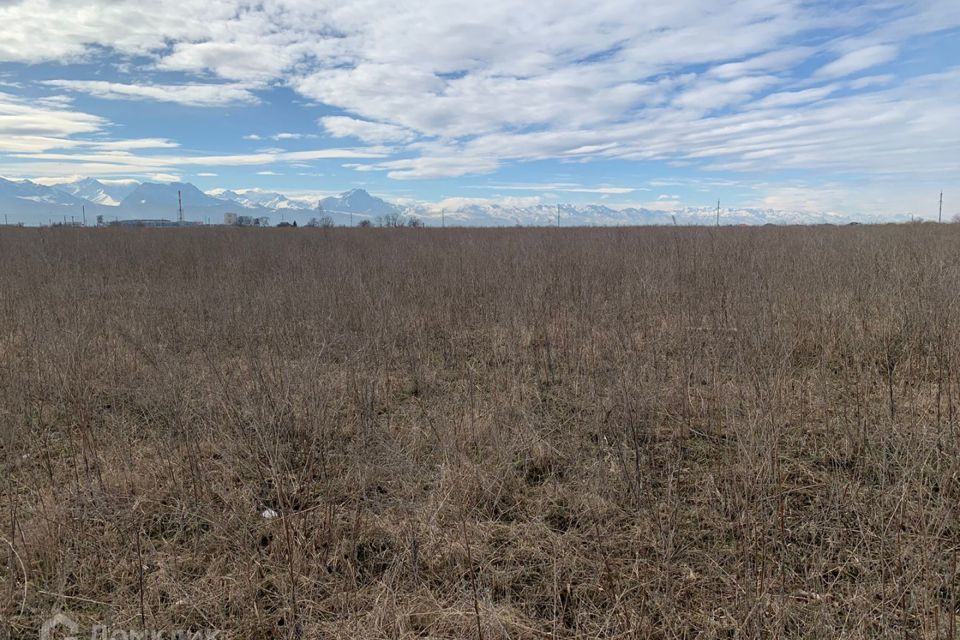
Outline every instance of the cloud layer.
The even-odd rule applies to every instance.
[[[871,180],[957,175],[960,170],[960,64],[928,57],[907,74],[890,68],[919,50],[924,40],[938,34],[956,41],[960,6],[955,0],[844,2],[841,7],[799,0],[734,0],[720,5],[708,0],[612,0],[523,3],[512,0],[357,1],[295,0],[181,2],[16,0],[0,4],[5,33],[0,43],[0,63],[83,63],[74,76],[43,80],[43,87],[64,93],[30,104],[12,92],[0,94],[0,152],[12,155],[0,169],[70,163],[69,173],[137,172],[339,158],[360,172],[381,172],[394,179],[450,178],[488,173],[513,164],[547,160],[571,163],[594,161],[659,162],[711,172],[819,171]],[[148,143],[128,142],[126,147],[91,147],[90,136],[111,134],[110,121],[72,108],[69,96],[82,95],[111,100],[149,100],[205,108],[258,104],[279,87],[291,90],[331,115],[318,115],[315,135],[327,136],[314,150],[244,154],[159,155]],[[126,64],[127,79],[84,77],[91,65]],[[250,139],[310,140],[310,133],[253,134]],[[152,81],[167,74],[180,82]]]

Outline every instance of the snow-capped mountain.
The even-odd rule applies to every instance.
[[[317,207],[319,201],[306,198],[292,198],[277,192],[264,191],[259,189],[240,189],[236,190],[214,189],[206,192],[207,195],[223,200],[233,202],[245,207],[264,207],[269,209],[308,213],[314,216],[323,215],[354,214],[369,218],[401,212],[401,208],[382,199],[372,196],[364,189],[353,189],[337,196],[331,196],[319,200],[320,208]]]
[[[846,224],[857,221],[855,218],[831,212],[808,212],[792,211],[758,208],[721,208],[719,221],[721,225],[729,225],[733,224],[748,225],[776,224],[781,225],[812,224]],[[709,225],[717,224],[717,212],[715,208],[707,207],[686,207],[675,212],[678,224]]]
[[[320,203],[325,214],[335,213],[348,214],[359,214],[363,216],[375,218],[381,216],[403,213],[401,208],[380,198],[372,196],[363,189],[353,189],[338,196],[333,196],[322,199]]]
[[[0,178],[0,193],[4,198],[55,206],[73,206],[82,200],[47,186],[38,184],[27,180],[19,181],[13,181]]]
[[[35,225],[74,220],[80,222],[85,214],[90,221],[99,212],[99,205],[56,189],[29,181],[13,181],[0,178],[0,212],[9,223],[18,222]]]
[[[140,182],[133,180],[111,180],[101,181],[91,178],[82,178],[73,181],[50,185],[55,189],[94,203],[109,206],[116,206],[128,195],[136,189]]]
[[[385,217],[417,218],[427,226],[438,226],[443,222],[450,226],[555,226],[567,226],[688,225],[714,225],[718,219],[716,209],[711,207],[690,207],[665,210],[634,207],[613,207],[601,204],[520,204],[474,199],[450,200],[441,203],[391,202],[375,196],[362,189],[355,189],[320,200],[318,209],[316,201],[258,189],[215,189],[205,193],[190,183],[143,183],[85,178],[49,187],[28,181],[0,180],[0,214],[5,214],[10,222],[41,224],[73,219],[79,222],[85,211],[88,223],[101,214],[107,219],[158,218],[176,220],[179,214],[178,195],[182,198],[184,216],[187,221],[221,222],[225,213],[271,218],[274,224],[282,220],[304,224],[315,218],[328,215],[338,225],[359,224],[365,220],[376,224]],[[843,224],[856,221],[855,217],[827,212],[788,211],[759,208],[725,208],[720,211],[720,224]],[[905,214],[895,220],[904,221],[911,219]]]
[[[158,218],[174,220],[178,217],[181,200],[185,220],[202,221],[209,218],[211,222],[221,223],[223,213],[234,212],[257,216],[270,214],[270,209],[257,206],[245,207],[235,202],[207,195],[191,183],[141,183],[121,201],[117,208],[121,218]]]
[[[291,198],[281,193],[265,191],[258,189],[243,189],[237,190],[215,189],[205,192],[211,196],[223,200],[234,202],[244,207],[264,207],[269,209],[278,210],[286,209],[298,211],[316,211],[316,202],[311,202],[307,200]]]
[[[602,226],[668,224],[672,221],[669,212],[640,209],[616,209],[601,205],[548,205],[544,204],[528,205],[516,205],[493,203],[469,203],[452,208],[439,207],[435,205],[421,206],[416,205],[405,208],[404,214],[417,216],[430,225],[444,217],[447,224],[485,226],[557,226],[558,220],[562,226]]]
[[[142,183],[123,199],[120,205],[123,209],[134,210],[149,210],[160,209],[167,213],[172,213],[176,214],[181,203],[185,208],[211,206],[222,204],[222,202],[205,194],[190,183]]]
[[[251,189],[241,189],[235,190],[215,189],[207,192],[207,195],[248,208],[264,208],[280,214],[288,222],[296,220],[301,224],[308,222],[311,218],[330,217],[337,225],[349,225],[352,219],[355,225],[364,219],[375,223],[381,216],[403,214],[406,208],[388,202],[380,198],[373,196],[363,189],[353,189],[336,196],[330,196],[319,200],[319,209],[317,200],[306,198],[293,198],[280,193]]]
[[[715,225],[717,220],[715,207],[689,207],[672,210],[662,210],[630,207],[618,208],[595,204],[579,205],[564,204],[560,205],[515,205],[492,203],[469,203],[453,208],[443,208],[436,205],[413,205],[403,208],[403,214],[416,216],[430,225],[438,223],[443,215],[449,225],[496,226],[557,226],[617,226],[640,225]],[[831,213],[796,212],[754,208],[727,209],[720,211],[720,225],[745,224],[755,225],[770,224],[843,224],[853,221],[851,218]]]

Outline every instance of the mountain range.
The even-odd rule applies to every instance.
[[[58,184],[44,185],[26,180],[17,181],[0,178],[0,212],[7,222],[40,225],[68,221],[94,223],[98,215],[105,220],[158,219],[177,220],[181,201],[185,220],[214,223],[220,223],[227,212],[259,217],[268,216],[274,225],[282,220],[304,224],[312,218],[327,216],[339,225],[377,220],[385,216],[416,217],[430,226],[439,226],[442,220],[450,226],[477,226],[556,225],[558,212],[562,226],[601,226],[681,224],[715,224],[717,209],[690,207],[674,210],[635,208],[616,208],[598,204],[578,205],[571,204],[515,206],[490,202],[469,202],[451,209],[423,203],[405,204],[392,203],[358,188],[317,201],[256,189],[217,189],[206,192],[189,183],[162,183],[84,178]],[[817,213],[755,208],[738,208],[721,210],[721,224],[842,224],[855,221],[850,217],[832,213]]]
[[[55,185],[56,189],[85,200],[98,204],[113,206],[119,205],[124,198],[136,189],[140,183],[133,180],[106,180],[102,182],[92,178],[84,178]]]

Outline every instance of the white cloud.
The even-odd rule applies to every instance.
[[[436,202],[430,203],[423,203],[430,212],[439,213],[444,210],[455,211],[477,205],[496,205],[504,207],[529,207],[542,204],[543,198],[539,196],[534,196],[518,197],[509,196],[505,197],[485,198],[454,197],[446,198]]]
[[[458,155],[452,152],[448,155],[425,155],[419,157],[387,161],[369,165],[361,165],[355,168],[361,171],[382,170],[387,172],[388,177],[396,179],[411,179],[427,177],[437,178],[446,177],[456,177],[468,174],[492,173],[500,166],[496,158],[470,154]]]
[[[98,132],[108,124],[106,119],[93,115],[71,110],[68,101],[49,100],[39,102],[18,97],[8,93],[0,92],[0,136],[45,137],[55,138],[61,136]]]
[[[99,44],[111,47],[126,54],[145,54],[162,47],[168,38],[202,37],[206,25],[195,21],[199,18],[213,19],[217,14],[211,3],[200,13],[199,4],[178,6],[173,1],[135,2],[130,1],[106,2],[94,7],[83,1],[14,0],[0,4],[0,23],[5,25],[4,38],[0,39],[0,60],[21,62],[66,61],[86,59],[93,55],[92,46]],[[229,8],[224,2],[219,9],[220,20],[229,17],[225,12]]]
[[[370,172],[379,171],[380,169],[377,165],[373,164],[351,163],[345,163],[341,165],[344,168],[351,169],[360,172]]]
[[[722,6],[707,0],[598,0],[592,3],[564,0],[530,6],[508,0],[390,3],[385,0],[271,0],[261,3],[152,1],[10,0],[0,3],[0,20],[5,25],[0,61],[109,61],[146,79],[158,71],[183,73],[184,84],[137,84],[96,80],[59,80],[50,86],[112,99],[164,100],[188,105],[217,106],[255,102],[258,91],[283,86],[344,113],[319,120],[328,135],[396,148],[306,151],[301,157],[277,149],[239,155],[137,155],[134,141],[115,148],[80,146],[79,136],[103,136],[111,124],[95,116],[75,112],[68,99],[55,96],[9,116],[0,97],[0,167],[67,164],[61,171],[172,171],[182,165],[237,166],[331,158],[375,160],[351,167],[406,179],[489,173],[513,161],[659,160],[679,165],[741,171],[800,169],[896,175],[950,172],[956,168],[957,74],[947,70],[897,85],[877,76],[841,80],[893,61],[923,35],[960,26],[960,4],[946,0],[863,2],[845,5],[843,11],[803,0],[738,0]],[[809,68],[813,61],[824,63],[811,82]],[[249,140],[280,139],[282,134],[246,136]]]
[[[49,186],[59,184],[71,184],[83,180],[86,176],[74,175],[60,177],[40,176],[32,177],[31,181],[42,185]]]
[[[75,142],[69,139],[41,136],[0,135],[0,152],[13,154],[14,153],[39,153],[51,150],[61,150],[76,146]]]
[[[817,71],[817,75],[830,78],[847,76],[893,60],[898,55],[898,47],[891,45],[875,45],[850,52],[823,66]]]
[[[8,93],[0,92],[0,153],[7,154],[32,153],[41,153],[49,151],[70,149],[81,144],[74,136],[84,134],[94,134],[100,132],[110,124],[106,119],[90,114],[73,110],[69,101],[56,97],[43,100],[27,100]]]
[[[252,167],[307,160],[336,159],[376,159],[385,157],[384,149],[373,147],[359,149],[345,148],[332,148],[297,151],[272,151],[247,154],[213,155],[137,155],[125,150],[88,150],[82,146],[86,143],[78,142],[80,148],[63,151],[31,151],[7,154],[0,158],[0,169],[8,174],[28,177],[38,175],[61,176],[79,175],[94,176],[108,176],[125,175],[148,176],[155,173],[167,174],[190,167]]]
[[[62,184],[70,184],[92,177],[88,175],[81,175],[60,174],[48,176],[31,176],[29,179],[33,182],[48,186]],[[140,180],[129,178],[111,178],[97,177],[98,181],[109,186],[132,185],[139,184]]]
[[[840,87],[835,84],[794,91],[786,91],[774,93],[768,95],[756,102],[753,106],[763,108],[773,108],[804,104],[818,101],[837,91]]]
[[[174,174],[162,173],[156,173],[148,176],[149,181],[167,183],[179,182],[183,179],[178,175]]]
[[[268,139],[275,141],[283,141],[309,139],[314,139],[318,137],[316,134],[312,134],[289,132],[281,132],[276,134],[268,135],[250,134],[243,136],[243,140],[260,141]]]
[[[375,167],[409,177],[422,177],[489,170],[503,162],[557,157],[586,145],[616,144],[596,153],[596,157],[642,160],[709,162],[716,169],[746,171],[811,168],[816,169],[921,174],[954,170],[960,162],[953,151],[960,143],[960,131],[948,124],[960,117],[960,69],[921,77],[887,89],[823,101],[800,110],[747,103],[743,109],[708,117],[682,109],[662,108],[650,110],[633,121],[593,128],[564,128],[526,133],[494,133],[456,144],[414,145],[421,157],[381,163]]]
[[[677,106],[695,109],[699,111],[710,111],[746,101],[754,94],[776,83],[776,78],[772,76],[747,76],[724,82],[707,81],[695,83],[693,87],[680,94],[674,101]]]
[[[189,106],[208,107],[219,107],[237,104],[250,104],[258,101],[248,85],[236,84],[194,84],[172,85],[128,84],[112,82],[88,80],[50,80],[43,83],[47,85],[88,94],[95,97],[113,100],[151,100],[176,103]]]
[[[771,72],[782,72],[787,71],[797,64],[803,62],[816,52],[813,47],[787,47],[748,58],[744,60],[717,65],[710,69],[709,75],[715,77],[729,80],[757,73],[764,74]]]
[[[320,119],[319,124],[334,137],[340,138],[345,137],[355,137],[365,142],[379,144],[393,142],[409,142],[415,138],[415,134],[406,128],[389,124],[366,121],[344,116],[328,116]]]
[[[881,75],[876,75],[866,76],[854,79],[849,84],[851,88],[859,90],[870,87],[888,85],[896,78],[891,74],[883,74]]]
[[[252,38],[260,34],[239,33],[234,36],[238,40],[230,42],[181,42],[176,44],[172,53],[161,58],[157,66],[160,70],[187,71],[210,70],[226,80],[265,81],[276,77],[307,51],[293,45],[279,47],[270,43],[278,39],[276,35]],[[266,25],[259,24],[261,17],[248,14],[250,19],[233,21],[233,25],[256,29]],[[218,28],[224,25],[211,25]]]
[[[501,190],[534,191],[544,192],[549,191],[564,193],[582,193],[608,195],[619,195],[632,193],[639,190],[647,190],[646,188],[605,186],[586,186],[573,183],[544,183],[542,184],[516,184],[490,185],[478,188]]]
[[[180,145],[173,141],[167,139],[149,138],[143,139],[130,139],[103,141],[77,142],[80,145],[87,146],[101,150],[126,150],[165,149],[176,148]]]

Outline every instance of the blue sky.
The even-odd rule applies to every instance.
[[[616,0],[535,2],[359,0],[350,3],[303,0],[252,3],[218,0],[202,3],[50,0],[0,1],[5,34],[0,43],[0,176],[52,183],[78,177],[190,181],[202,188],[258,188],[295,195],[322,196],[360,186],[388,198],[430,202],[601,203],[666,208],[709,205],[719,198],[728,206],[886,215],[935,215],[937,193],[944,189],[947,213],[960,212],[960,5],[956,0],[842,2],[677,0],[662,2]]]

